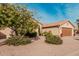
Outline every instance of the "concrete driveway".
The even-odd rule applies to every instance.
[[[3,45],[5,46],[0,46],[0,55],[5,56],[3,55],[17,56],[69,56],[73,55],[76,56],[74,55],[79,56],[79,40],[75,40],[75,37],[64,37],[62,38],[63,42],[63,44],[61,45],[56,45],[48,44],[44,42],[45,38],[44,37],[40,37],[40,39],[36,41],[35,41],[32,43],[27,45],[21,46],[9,46]]]

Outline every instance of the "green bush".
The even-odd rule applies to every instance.
[[[45,36],[46,38],[45,42],[52,44],[58,44],[56,45],[61,44],[63,43],[61,42],[63,42],[59,36],[51,35],[53,34],[49,32],[49,34],[48,32]]]
[[[10,38],[6,40],[6,44],[9,45],[15,45],[13,46],[23,45],[31,43],[31,40],[30,39],[25,37],[21,38],[20,36],[14,36],[10,37]]]
[[[44,36],[51,35],[53,35],[49,32],[45,32],[41,34]]]

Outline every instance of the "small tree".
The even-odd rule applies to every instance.
[[[26,34],[24,33],[30,32],[34,32],[36,28],[38,28],[39,27],[37,23],[35,22],[34,21],[32,17],[33,16],[30,11],[24,8],[18,7],[18,5],[10,4],[0,4],[0,26],[1,28],[6,27],[8,27],[14,30],[16,35],[20,35],[23,36]]]
[[[31,43],[31,40],[30,39],[25,37],[25,34],[29,32],[29,33],[33,32],[39,27],[37,23],[35,21],[32,16],[33,16],[31,12],[28,10],[24,8],[22,8],[19,6],[15,4],[16,5],[12,4],[0,4],[0,28],[7,27],[12,28],[10,29],[14,30],[15,34],[16,35],[14,35],[9,38],[8,39],[6,42],[6,44],[11,45],[19,45]]]

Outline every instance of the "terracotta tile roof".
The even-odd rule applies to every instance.
[[[68,20],[65,20],[61,21],[49,24],[45,25],[43,25],[43,28],[54,27],[55,26],[59,26],[67,22],[68,22]]]

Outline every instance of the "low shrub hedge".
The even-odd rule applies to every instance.
[[[9,39],[7,39],[5,43],[8,45],[15,45],[13,46],[23,45],[31,43],[31,42],[30,38],[26,38],[26,37],[21,38],[20,36],[14,36],[10,37]]]
[[[47,32],[45,36],[46,38],[45,42],[52,44],[58,44],[56,45],[61,44],[63,43],[63,42],[59,36],[51,35],[53,34],[49,32],[48,34]]]
[[[45,36],[52,33],[47,32],[43,32],[42,35]]]

